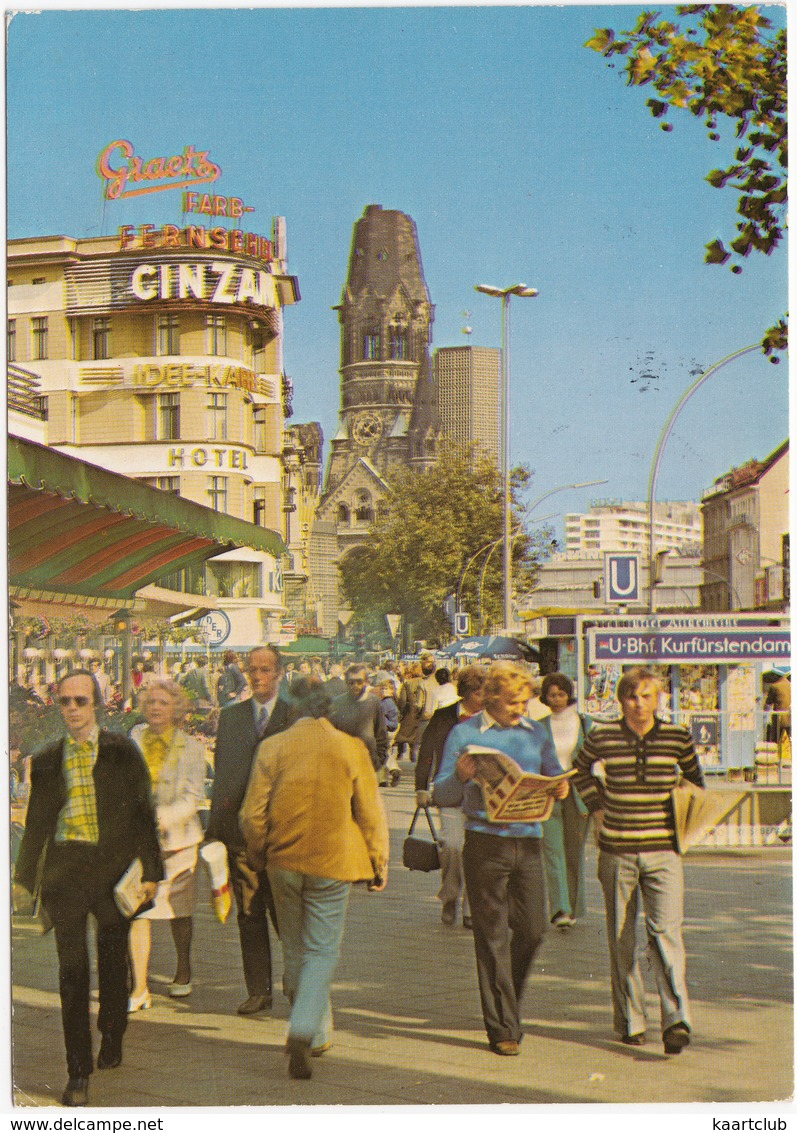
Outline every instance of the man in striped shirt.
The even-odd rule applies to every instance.
[[[598,876],[604,892],[610,957],[614,1026],[624,1044],[639,1046],[645,1042],[644,986],[636,940],[636,926],[640,895],[644,910],[650,963],[654,973],[661,1006],[661,1023],[665,1052],[676,1055],[690,1042],[691,1026],[685,975],[685,953],[682,934],[684,883],[682,861],[677,850],[671,794],[681,775],[701,788],[705,784],[689,733],[682,727],[663,722],[655,715],[661,688],[653,671],[638,666],[623,674],[616,693],[622,709],[622,720],[593,727],[574,763],[577,773],[573,781],[594,818],[599,848]],[[604,765],[603,782],[591,773],[595,763]]]

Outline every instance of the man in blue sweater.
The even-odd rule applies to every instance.
[[[477,758],[464,752],[470,745],[497,750],[511,757],[523,771],[545,776],[562,775],[549,726],[523,715],[533,687],[526,672],[513,664],[499,662],[491,667],[484,688],[484,710],[453,728],[446,741],[440,769],[434,781],[433,802],[440,806],[462,806],[466,818],[463,863],[470,905],[483,1017],[491,1051],[502,1056],[518,1055],[522,1036],[519,1007],[524,983],[547,926],[541,823],[493,822],[487,816],[481,787],[474,780]],[[554,790],[555,797],[566,797],[568,786],[565,780]]]

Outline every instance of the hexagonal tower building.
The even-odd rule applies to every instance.
[[[423,273],[416,227],[412,219],[401,212],[370,204],[354,227],[347,279],[338,310],[341,327],[341,406],[339,431],[332,441],[325,491],[332,491],[359,457],[366,457],[380,475],[389,479],[392,468],[409,463],[433,463],[435,444],[429,445],[430,433],[439,433],[436,402],[428,387],[432,377],[427,369],[434,310]],[[417,397],[422,398],[424,412],[418,413]],[[413,433],[423,429],[423,444]]]

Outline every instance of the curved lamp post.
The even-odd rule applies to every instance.
[[[680,411],[703,384],[714,374],[730,362],[747,354],[762,349],[758,343],[739,350],[729,355],[701,374],[683,394],[671,412],[659,437],[650,471],[648,490],[648,520],[649,526],[648,585],[649,595],[648,609],[651,615],[654,611],[655,581],[655,545],[653,512],[657,480],[664,448]]]
[[[506,288],[500,288],[490,285],[475,285],[476,290],[487,295],[501,299],[502,307],[501,332],[502,341],[501,360],[502,407],[501,420],[501,438],[504,515],[503,520],[503,614],[504,630],[510,630],[511,604],[510,484],[509,455],[509,424],[510,338],[509,333],[510,325],[509,310],[511,296],[535,298],[539,291],[524,284],[516,284]]]

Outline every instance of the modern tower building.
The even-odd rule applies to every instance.
[[[501,390],[501,354],[499,349],[469,346],[437,348],[434,355],[434,375],[438,393],[440,419],[444,435],[463,445],[476,444],[499,465],[501,460],[500,437]]]

